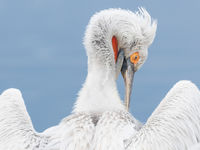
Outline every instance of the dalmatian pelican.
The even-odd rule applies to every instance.
[[[172,133],[176,131],[155,126],[158,119],[158,126],[164,122],[170,125],[165,127],[170,127],[178,120],[171,120],[170,117],[175,115],[170,114],[171,110],[179,104],[180,110],[176,114],[183,114],[180,112],[185,112],[184,115],[190,119],[192,123],[185,122],[183,118],[178,122],[180,124],[176,128],[185,136],[182,140],[192,137],[190,144],[195,144],[198,140],[196,129],[200,127],[196,123],[195,129],[190,130],[190,127],[193,127],[192,121],[197,122],[199,118],[197,114],[198,110],[193,108],[199,106],[198,100],[199,94],[197,89],[191,82],[182,82],[173,88],[169,95],[178,94],[174,97],[179,97],[175,100],[169,98],[172,96],[167,96],[161,104],[152,115],[147,123],[142,127],[141,123],[134,118],[128,111],[134,73],[143,65],[147,57],[148,48],[153,41],[155,36],[157,24],[150,16],[146,10],[142,8],[136,13],[127,10],[117,9],[110,9],[101,11],[92,17],[86,30],[84,42],[88,58],[88,74],[84,84],[75,103],[74,108],[71,114],[63,119],[59,124],[48,129],[41,133],[35,131],[25,106],[21,92],[17,89],[9,89],[3,92],[0,97],[0,149],[5,150],[89,150],[138,149],[142,149],[144,145],[150,146],[155,141],[149,142],[149,137],[154,141],[158,134],[163,135],[162,131],[171,131],[168,136],[156,140],[165,142],[166,146],[168,142],[164,139],[169,139],[173,135]],[[125,82],[125,106],[119,96],[116,85],[116,79],[121,71]],[[180,87],[184,87],[182,92],[172,92]],[[182,96],[182,93],[187,93],[188,91],[193,92],[187,97]],[[172,107],[163,107],[167,104]],[[191,98],[190,103],[186,100]],[[185,103],[184,99],[190,104]],[[183,100],[178,99],[180,96]],[[180,118],[177,115],[176,119]],[[147,134],[152,129],[153,131]],[[191,111],[186,111],[188,109]],[[166,113],[166,115],[161,114]]]

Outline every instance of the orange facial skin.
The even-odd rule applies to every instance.
[[[114,35],[112,38],[112,45],[114,53],[115,63],[117,61],[118,49],[118,42],[116,37]]]

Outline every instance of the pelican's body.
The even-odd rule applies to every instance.
[[[95,150],[125,150],[123,149],[137,150],[145,148],[155,150],[159,148],[157,144],[163,144],[163,148],[173,150],[183,148],[182,144],[188,146],[196,144],[199,139],[198,135],[200,127],[198,123],[199,119],[199,110],[197,109],[199,105],[199,90],[191,83],[185,82],[175,86],[150,118],[146,125],[142,126],[127,110],[119,96],[116,85],[116,78],[121,70],[125,80],[126,88],[126,105],[129,106],[129,102],[133,72],[137,71],[146,60],[149,46],[154,40],[156,29],[156,22],[151,20],[150,15],[143,9],[136,13],[119,9],[109,9],[96,14],[91,19],[86,31],[84,42],[88,57],[88,74],[85,82],[80,92],[71,115],[63,119],[59,125],[50,128],[41,133],[37,133],[33,127],[29,116],[26,110],[20,90],[12,89],[6,90],[0,97],[0,150]],[[180,120],[179,116],[183,111],[185,115]],[[186,135],[181,138],[182,142],[178,139],[179,135]],[[179,126],[174,126],[177,120]],[[196,128],[193,130],[190,129],[191,126]],[[165,131],[171,131],[170,134]],[[184,106],[189,103],[188,107]]]

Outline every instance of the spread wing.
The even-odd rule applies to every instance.
[[[45,147],[48,143],[49,141],[49,137],[48,137],[36,132],[33,127],[32,124],[31,120],[26,110],[22,96],[20,91],[16,89],[8,89],[0,95],[0,149],[5,150],[24,150],[41,149]]]
[[[198,88],[194,84],[189,81],[180,81],[171,89],[150,117],[147,122],[136,135],[131,138],[128,145],[126,149],[129,150],[187,150],[200,141],[200,92]]]
[[[0,150],[68,150],[75,149],[86,150],[90,150],[92,142],[91,141],[93,137],[94,131],[94,124],[92,118],[89,114],[80,114],[82,113],[73,114],[63,119],[59,125],[50,128],[46,130],[42,133],[37,133],[34,129],[29,115],[28,114],[20,91],[16,89],[8,89],[0,95]]]

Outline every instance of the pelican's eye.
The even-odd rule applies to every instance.
[[[130,56],[130,60],[133,64],[137,64],[140,58],[139,53],[140,52],[136,52],[134,53]]]

